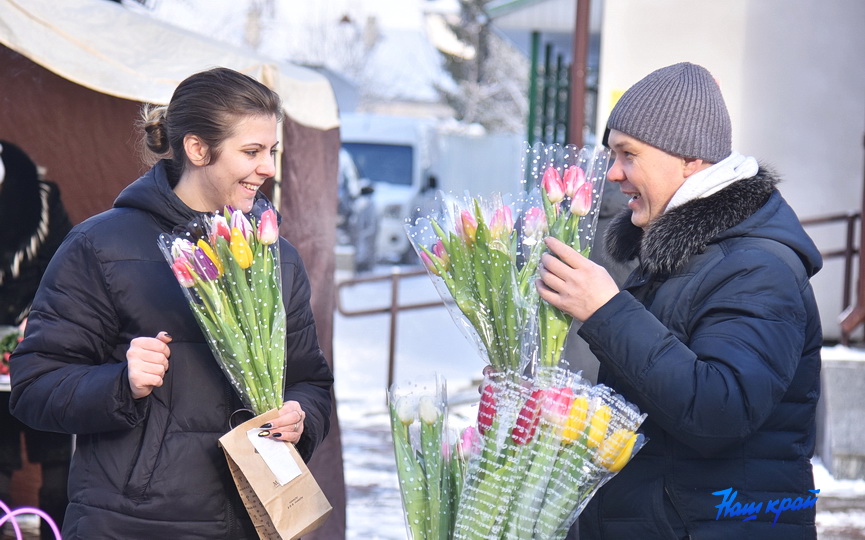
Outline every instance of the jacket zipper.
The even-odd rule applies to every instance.
[[[673,508],[676,514],[679,518],[683,525],[685,531],[685,535],[681,540],[691,540],[692,538],[688,530],[688,524],[683,515],[675,499],[672,495],[665,482],[664,489],[665,493],[670,501]]]

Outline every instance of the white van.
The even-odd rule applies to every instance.
[[[403,117],[362,113],[346,113],[341,116],[341,131],[342,147],[350,153],[357,166],[374,185],[373,197],[378,211],[379,221],[376,250],[380,260],[391,262],[414,261],[414,253],[404,230],[404,224],[419,199],[427,193],[433,194],[437,186],[433,166],[436,156],[435,119]]]

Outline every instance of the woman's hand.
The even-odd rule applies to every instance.
[[[535,283],[541,298],[582,322],[589,318],[592,314],[616,295],[620,291],[614,280],[604,268],[584,257],[575,250],[555,238],[549,237],[544,241],[551,252],[542,255],[539,271],[540,278]]]
[[[169,365],[170,350],[167,344],[171,342],[171,336],[164,332],[160,332],[155,338],[147,337],[139,337],[132,340],[126,355],[128,365],[127,369],[128,381],[134,398],[139,399],[147,396],[157,387],[161,387]]]
[[[300,439],[304,429],[304,421],[306,415],[297,401],[286,401],[279,411],[280,415],[269,422],[260,427],[264,430],[258,433],[260,437],[269,437],[275,440],[294,443],[296,444]]]

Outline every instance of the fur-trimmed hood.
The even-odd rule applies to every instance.
[[[710,196],[690,201],[659,216],[644,230],[633,225],[631,221],[632,210],[627,209],[617,215],[611,222],[605,234],[605,244],[611,258],[622,263],[638,257],[645,270],[654,274],[670,274],[682,268],[694,254],[703,252],[707,245],[734,236],[747,236],[769,238],[787,245],[798,254],[810,276],[816,273],[822,265],[821,257],[813,243],[800,227],[790,227],[791,220],[798,224],[798,219],[783,201],[775,186],[781,180],[772,172],[762,167],[754,177],[741,180]],[[769,204],[774,198],[778,199],[776,204]]]

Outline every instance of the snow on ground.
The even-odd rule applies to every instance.
[[[347,539],[352,540],[405,540],[406,534],[397,482],[386,405],[389,315],[349,317],[336,312],[334,323],[334,350],[336,389],[343,440],[348,503],[347,514]],[[436,374],[445,378],[451,403],[458,402],[462,405],[453,409],[467,421],[471,418],[483,363],[472,345],[462,334],[445,307],[400,312],[397,319],[395,382],[433,385]],[[814,459],[815,486],[820,489],[817,519],[820,540],[865,540],[865,480],[835,480],[819,460]],[[347,287],[341,291],[343,306],[350,311],[388,306],[390,302],[390,280]],[[405,279],[398,292],[400,304],[436,301],[439,297],[428,277],[424,275]],[[378,266],[373,275],[390,274],[392,267]],[[416,268],[396,267],[405,273]]]
[[[347,521],[348,525],[347,538],[351,540],[404,540],[406,534],[396,476],[386,404],[390,315],[348,317],[336,312],[334,323],[334,348],[336,393],[344,447],[345,473],[348,496]],[[433,384],[437,374],[446,379],[449,395],[472,392],[477,396],[477,383],[472,381],[480,378],[483,362],[469,342],[461,333],[444,307],[402,311],[397,318],[395,380],[397,384]],[[341,293],[344,308],[348,310],[370,309],[390,305],[390,280],[344,288]],[[439,297],[429,278],[423,275],[404,279],[398,293],[400,304],[436,302]],[[376,275],[390,272],[392,267],[382,266],[375,269]],[[415,269],[402,267],[406,271]]]

